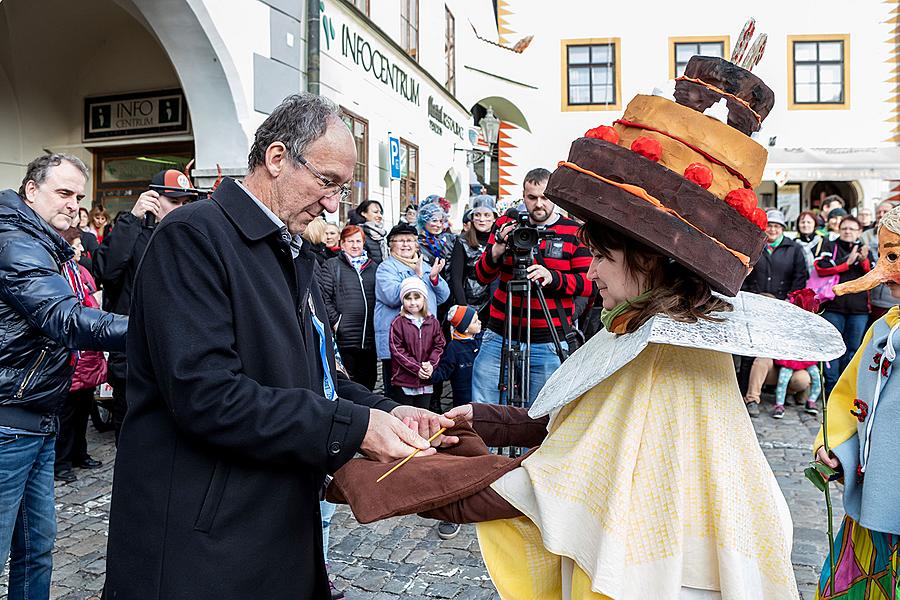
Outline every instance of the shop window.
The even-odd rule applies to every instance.
[[[605,38],[601,39],[562,40],[562,68],[563,72],[562,111],[591,110],[616,110],[621,108],[621,81],[619,47],[619,38]]]
[[[401,138],[400,141],[400,157],[401,167],[400,190],[400,209],[403,210],[409,203],[418,204],[418,184],[419,150],[418,146],[412,144]]]
[[[730,52],[728,36],[711,36],[707,37],[684,37],[670,38],[669,51],[670,55],[669,66],[669,78],[681,77],[690,58],[696,55],[723,58]]]
[[[455,49],[455,17],[445,5],[446,24],[445,35],[445,46],[446,76],[445,86],[451,93],[455,95],[455,76],[456,72]]]
[[[401,8],[400,14],[401,22],[401,46],[413,59],[418,60],[419,22],[419,4],[418,0],[400,0]]]
[[[802,36],[788,36],[788,45],[789,109],[849,109],[849,35],[804,35]]]
[[[353,208],[357,206],[363,201],[368,199],[367,185],[368,181],[368,122],[364,119],[347,110],[342,108],[341,117],[353,136],[356,145],[357,157],[351,188],[351,195],[340,203],[338,216],[341,224],[346,223]]]
[[[369,0],[350,0],[350,4],[351,4],[360,11],[366,15],[370,16]]]
[[[172,168],[182,172],[191,160],[193,153],[192,144],[175,144],[168,147],[130,147],[118,149],[95,150],[94,171],[94,194],[91,205],[101,204],[113,218],[120,212],[131,210],[141,194],[149,189],[150,180],[154,174],[161,170]]]

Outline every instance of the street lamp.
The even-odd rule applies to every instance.
[[[488,106],[487,111],[485,116],[479,120],[479,127],[481,128],[484,139],[491,146],[497,143],[499,134],[500,124],[500,120],[494,113],[491,106]]]

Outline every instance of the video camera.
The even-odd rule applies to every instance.
[[[507,239],[507,251],[513,255],[514,265],[518,266],[519,262],[529,261],[525,266],[531,265],[530,260],[542,239],[552,239],[557,237],[556,233],[552,231],[535,227],[530,221],[528,213],[520,211],[514,207],[506,211],[506,216],[514,220],[516,225],[509,233]]]

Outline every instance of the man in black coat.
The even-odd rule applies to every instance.
[[[170,213],[198,196],[198,192],[185,174],[173,169],[161,171],[152,177],[150,189],[141,194],[130,212],[122,212],[93,256],[93,273],[103,289],[103,308],[116,314],[129,315],[133,282],[138,266],[157,223],[161,221]],[[113,387],[112,413],[115,438],[117,443],[126,410],[126,353],[109,353],[107,382]]]
[[[776,298],[785,300],[790,292],[804,288],[808,278],[808,271],[802,247],[784,235],[785,218],[781,210],[771,209],[767,213],[768,223],[766,231],[767,245],[753,269],[746,279],[742,287],[743,290],[760,294],[768,294]]]
[[[52,553],[56,531],[54,496],[54,455],[59,412],[66,400],[78,355],[75,350],[121,350],[124,346],[128,319],[83,306],[74,290],[81,292],[72,248],[57,232],[73,226],[87,181],[88,169],[80,159],[66,154],[47,154],[30,162],[18,193],[12,190],[0,191],[0,576],[10,555],[9,598],[49,598],[52,566]]]
[[[327,314],[313,274],[315,260],[299,234],[324,210],[334,211],[348,190],[356,159],[355,145],[335,106],[319,96],[301,95],[288,98],[261,124],[250,152],[249,173],[242,184],[226,178],[211,199],[181,208],[159,225],[150,241],[134,283],[128,343],[128,407],[119,442],[112,497],[104,597],[111,600],[160,599],[220,600],[254,598],[293,600],[331,598],[323,558],[319,497],[325,475],[336,470],[360,451],[378,460],[395,460],[423,447],[425,456],[434,452],[423,437],[452,422],[429,412],[400,406],[337,374]],[[409,419],[419,432],[407,427],[401,419]]]

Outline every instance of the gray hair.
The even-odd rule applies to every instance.
[[[248,159],[248,170],[252,171],[265,163],[265,154],[269,146],[275,142],[282,142],[286,147],[290,158],[297,163],[309,145],[324,134],[331,120],[340,118],[339,108],[327,98],[307,93],[288,96],[265,120],[256,131],[254,141],[251,147]]]
[[[34,181],[37,186],[45,182],[51,169],[58,166],[64,161],[68,162],[78,168],[84,176],[86,180],[89,178],[89,169],[82,160],[72,155],[63,153],[50,153],[38,157],[33,160],[27,165],[25,174],[18,192],[21,197],[25,198],[25,190],[26,184],[30,181]]]
[[[881,229],[886,227],[890,231],[896,234],[900,235],[900,207],[895,207],[885,214],[878,226],[878,233],[880,233]]]

